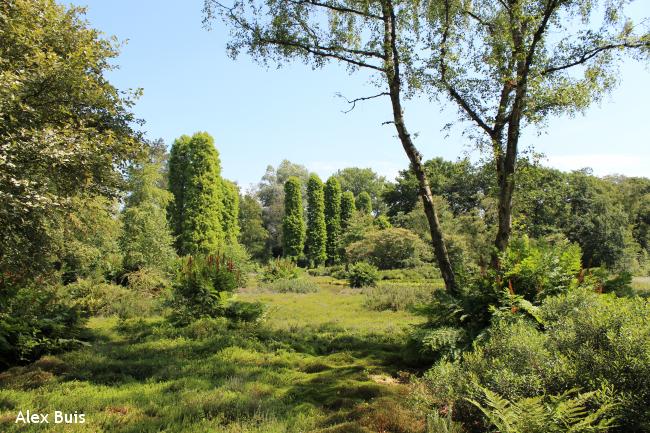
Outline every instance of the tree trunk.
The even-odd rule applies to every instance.
[[[420,192],[429,226],[436,258],[447,290],[450,294],[457,296],[459,292],[452,266],[450,261],[429,183],[422,161],[422,157],[413,142],[405,124],[401,102],[401,87],[399,67],[399,55],[396,44],[395,15],[391,0],[385,0],[383,4],[384,32],[384,48],[386,56],[386,74],[389,86],[389,93],[392,105],[393,121],[402,145],[411,163],[411,167],[419,182]]]

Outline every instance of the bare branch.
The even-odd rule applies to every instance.
[[[345,99],[348,104],[351,104],[351,108],[348,110],[343,110],[342,112],[347,114],[348,113],[355,109],[357,101],[358,102],[365,101],[377,98],[383,96],[389,96],[391,95],[387,92],[381,92],[381,93],[374,95],[366,97],[362,97],[356,98],[352,100],[349,100],[344,96],[341,93],[337,93],[336,96]]]

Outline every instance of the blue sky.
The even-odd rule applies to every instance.
[[[343,67],[335,64],[313,72],[309,66],[298,63],[282,67],[265,69],[242,55],[235,62],[226,56],[225,45],[229,36],[219,21],[209,33],[202,26],[202,0],[76,0],[73,4],[88,6],[87,17],[91,25],[105,33],[128,41],[116,63],[121,67],[109,75],[110,81],[120,89],[142,87],[145,93],[135,107],[136,114],[146,121],[144,128],[150,138],[163,138],[168,145],[178,136],[204,130],[213,135],[221,157],[224,176],[237,182],[245,188],[259,180],[268,164],[276,165],[284,158],[303,165],[324,177],[345,166],[371,167],[391,180],[399,170],[407,166],[407,160],[391,125],[381,126],[382,122],[391,118],[387,100],[375,100],[360,104],[350,114],[341,113],[348,108],[343,100],[335,96],[338,91],[350,98],[373,94],[374,88],[368,85],[366,76],[349,76]],[[591,166],[598,175],[618,173],[634,176],[650,176],[650,122],[648,104],[650,100],[650,67],[630,61],[621,66],[620,86],[600,104],[589,109],[586,115],[573,118],[551,119],[543,132],[526,131],[522,140],[523,147],[533,146],[548,157],[547,164],[566,170]],[[418,135],[416,143],[426,158],[437,156],[453,160],[472,149],[458,127],[447,134],[441,128],[455,117],[455,111],[421,100],[406,103],[406,117],[409,128]],[[638,5],[637,11],[648,17],[650,12]]]

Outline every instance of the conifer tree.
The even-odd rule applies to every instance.
[[[309,179],[307,187],[308,201],[307,219],[306,254],[311,264],[315,266],[324,263],[327,257],[326,252],[326,246],[327,234],[325,220],[325,209],[323,183],[316,174],[312,174]]]
[[[292,175],[286,182],[284,187],[285,197],[285,213],[283,221],[283,252],[285,256],[295,260],[302,254],[305,240],[305,226],[303,216],[303,206],[300,179]]]
[[[357,209],[364,214],[368,215],[372,213],[372,201],[370,196],[367,192],[363,191],[358,196],[356,201],[356,205]]]
[[[346,191],[342,194],[341,201],[341,227],[344,232],[348,227],[355,210],[355,199],[354,194],[350,191]]]
[[[340,246],[341,242],[340,238],[341,232],[341,189],[338,180],[332,176],[327,180],[324,191],[325,199],[325,216],[327,236],[326,248],[328,265],[335,264],[340,262],[341,249]]]
[[[235,183],[225,179],[222,181],[223,197],[223,204],[222,213],[223,229],[226,243],[230,245],[237,244],[240,230],[239,223],[239,188]]]
[[[213,138],[205,132],[199,132],[190,137],[184,136],[174,142],[171,152],[169,168],[170,189],[174,196],[174,204],[171,208],[171,217],[174,233],[177,237],[177,246],[179,254],[213,253],[223,245],[225,237],[223,226],[224,203],[223,198],[223,184],[220,174],[221,169],[219,155],[215,147]]]

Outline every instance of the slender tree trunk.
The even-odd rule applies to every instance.
[[[399,67],[399,55],[396,43],[395,14],[391,0],[385,0],[383,4],[384,30],[384,47],[386,55],[386,74],[389,86],[389,93],[392,105],[393,121],[402,145],[410,161],[412,169],[418,180],[425,213],[427,218],[437,261],[447,290],[451,295],[458,295],[459,291],[443,235],[429,183],[422,161],[422,157],[413,142],[405,124],[401,102],[401,85]]]

